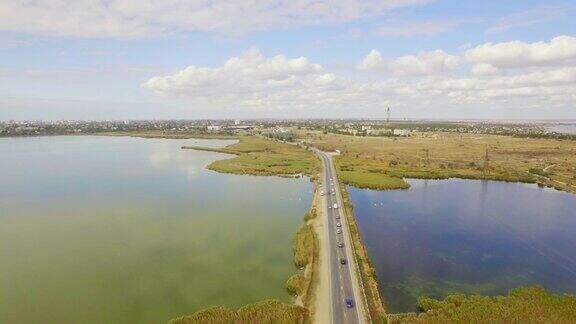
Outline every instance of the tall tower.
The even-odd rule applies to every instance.
[[[386,123],[389,123],[390,119],[390,113],[391,115],[390,107],[387,108],[386,117]]]

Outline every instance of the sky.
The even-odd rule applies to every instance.
[[[576,7],[575,1],[488,0],[480,1],[444,0],[227,0],[0,0],[0,120],[72,120],[286,118],[384,118],[390,106],[392,119],[576,119]]]

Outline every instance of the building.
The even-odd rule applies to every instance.
[[[403,129],[394,129],[393,131],[393,135],[398,136],[409,136],[409,130]]]
[[[208,127],[207,125],[207,130],[211,132],[219,132],[221,130],[221,126],[217,125],[209,125]]]

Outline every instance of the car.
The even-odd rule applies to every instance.
[[[320,193],[321,196],[325,196],[323,195],[325,194],[323,190],[321,190]]]
[[[344,247],[344,243],[342,242],[340,242],[336,245],[340,248],[343,248]]]
[[[331,207],[329,204],[328,209],[332,209],[332,205]]]
[[[336,195],[336,193],[334,192],[332,192],[332,195]]]
[[[347,263],[347,262],[345,258],[341,258],[340,261],[341,264],[344,265]]]
[[[337,234],[341,234],[342,232],[342,231],[339,227],[336,232]]]
[[[336,215],[336,219],[340,219],[340,216],[338,215]]]
[[[339,222],[337,223],[336,224],[337,227],[341,227],[341,223]]]
[[[354,303],[353,299],[349,298],[345,298],[345,306],[348,308],[352,308],[354,307]]]

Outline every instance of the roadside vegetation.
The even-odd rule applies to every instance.
[[[576,316],[576,295],[558,295],[550,294],[539,286],[517,288],[510,290],[508,296],[499,296],[493,297],[473,295],[469,296],[458,294],[448,296],[442,301],[426,298],[419,299],[418,306],[423,313],[418,314],[414,313],[389,315],[387,323],[573,323]]]
[[[293,250],[294,262],[297,272],[286,281],[285,286],[288,293],[294,297],[294,304],[276,300],[266,300],[244,306],[237,310],[232,310],[222,307],[213,307],[201,310],[191,315],[179,317],[169,321],[169,324],[216,323],[309,323],[311,316],[310,306],[313,302],[313,296],[314,285],[317,281],[318,253],[318,239],[310,221],[316,217],[315,199],[313,199],[309,210],[304,216],[304,222],[295,235],[293,241]],[[229,159],[217,160],[206,167],[217,172],[250,175],[264,175],[287,176],[306,175],[314,179],[320,167],[320,162],[313,153],[301,147],[262,137],[250,136],[240,136],[237,143],[218,149],[183,145],[182,149],[192,149],[237,155]],[[314,197],[317,195],[315,187]]]
[[[190,315],[180,317],[170,320],[167,324],[193,324],[202,323],[225,324],[232,323],[236,324],[255,323],[305,323],[309,317],[309,311],[304,307],[275,300],[267,300],[244,306],[237,310],[232,310],[222,307],[213,307],[202,310]]]
[[[364,293],[368,310],[371,319],[373,323],[382,323],[386,321],[386,313],[383,301],[379,293],[376,272],[370,261],[368,253],[363,244],[355,219],[353,211],[353,206],[350,201],[347,193],[343,185],[340,189],[342,195],[345,214],[352,239],[353,247],[355,258],[359,268],[359,273],[361,281],[361,287]]]
[[[570,192],[576,192],[576,141],[565,139],[541,139],[491,135],[447,133],[416,133],[412,136],[396,138],[374,137],[362,137],[301,131],[299,137],[314,146],[327,151],[339,150],[341,154],[334,158],[337,170],[343,182],[362,188],[381,189],[393,189],[406,188],[407,184],[402,179],[407,178],[442,179],[451,178],[480,179],[515,182],[537,183],[542,186],[547,186]]]
[[[218,172],[227,173],[255,175],[268,175],[285,176],[306,175],[311,176],[317,173],[319,166],[319,162],[315,156],[309,151],[298,146],[276,141],[262,137],[252,136],[241,136],[238,143],[230,145],[221,149],[217,149],[189,146],[184,146],[183,149],[194,149],[219,152],[238,155],[230,159],[218,160],[210,164],[207,168]]]

